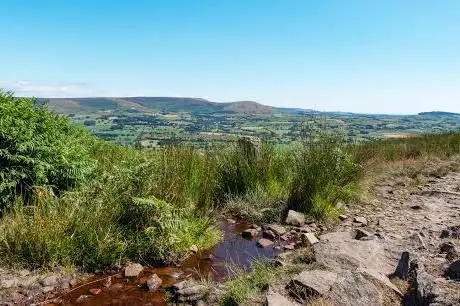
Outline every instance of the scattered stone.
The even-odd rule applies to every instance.
[[[298,275],[290,282],[289,287],[290,292],[294,295],[300,296],[305,299],[314,296],[322,296],[326,295],[337,278],[337,274],[336,273],[324,270],[309,270],[302,272]]]
[[[203,298],[207,293],[207,287],[203,285],[195,284],[190,285],[192,286],[188,286],[188,282],[184,287],[176,292],[176,297],[179,302],[195,302]]]
[[[265,305],[268,306],[294,306],[295,304],[290,301],[285,297],[278,293],[271,293],[266,296],[266,301]]]
[[[366,218],[362,217],[355,217],[354,220],[354,222],[361,224],[361,226],[367,226],[368,222]]]
[[[242,232],[242,237],[247,239],[251,239],[258,236],[259,231],[257,229],[253,229],[249,228],[251,229],[247,229]]]
[[[150,292],[154,292],[155,291],[160,287],[162,283],[162,279],[156,274],[154,274],[150,276],[147,281],[147,287],[148,287]]]
[[[397,266],[395,271],[394,272],[391,276],[392,277],[398,277],[401,279],[406,279],[408,276],[410,264],[410,257],[409,252],[405,251],[406,252],[403,252]]]
[[[443,242],[440,246],[440,253],[447,253],[452,250],[455,251],[456,251],[455,245],[454,243],[449,241],[450,242]]]
[[[271,230],[272,231],[277,235],[280,236],[286,233],[287,231],[283,226],[275,224],[269,224],[271,225],[267,225],[267,229]]]
[[[93,288],[89,289],[89,292],[93,295],[98,295],[102,293],[102,289],[100,288]]]
[[[125,277],[138,277],[143,270],[144,270],[143,266],[137,263],[131,263],[125,267],[125,269],[124,273]]]
[[[42,292],[46,294],[47,293],[51,292],[56,288],[53,286],[43,286],[42,288]]]
[[[450,278],[451,279],[457,280],[460,279],[460,260],[457,260],[455,261],[449,265],[445,272],[445,276]]]
[[[285,221],[286,224],[296,226],[303,226],[305,222],[305,217],[303,213],[297,212],[293,210],[289,210],[286,218]]]
[[[349,218],[348,217],[347,215],[346,215],[339,215],[339,219],[343,221]]]
[[[197,253],[198,251],[198,247],[196,245],[192,245],[189,249],[192,253]]]
[[[40,281],[41,285],[46,287],[47,286],[55,286],[57,284],[58,280],[58,279],[57,275],[52,275],[44,278]]]
[[[312,233],[302,233],[300,237],[303,244],[307,246],[312,246],[319,242],[319,241],[316,236]]]
[[[269,239],[275,239],[276,237],[275,233],[271,230],[266,230],[263,232],[263,236]]]
[[[299,228],[300,233],[301,232],[306,233],[314,232],[313,231],[310,227],[311,226],[305,225]]]
[[[227,223],[232,224],[236,224],[236,221],[234,220],[229,218],[228,220],[227,218]]]
[[[288,244],[284,246],[284,249],[287,250],[294,250],[295,248],[295,244],[293,243],[289,244]]]
[[[356,230],[356,234],[355,239],[359,240],[364,237],[369,237],[374,236],[373,234],[363,229],[359,228],[357,229]]]
[[[257,231],[261,231],[261,227],[256,224],[252,224],[248,227],[251,229],[256,229]]]
[[[259,239],[257,243],[258,246],[264,248],[271,247],[274,243],[274,242],[268,239],[262,238],[263,239]]]
[[[441,238],[452,238],[456,239],[460,238],[460,225],[455,225],[457,226],[451,226],[446,229],[442,230],[440,237]]]
[[[280,237],[281,240],[286,241],[290,239],[291,238],[291,234],[289,232],[284,234]]]
[[[410,207],[412,208],[410,209],[419,210],[420,210],[424,208],[420,205],[414,205]]]

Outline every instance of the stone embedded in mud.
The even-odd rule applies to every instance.
[[[286,233],[287,231],[283,226],[275,224],[270,224],[266,226],[266,228],[272,231],[277,235],[280,236]]]
[[[131,263],[125,267],[124,273],[125,277],[138,277],[143,270],[144,270],[143,266],[137,263]]]
[[[319,241],[316,236],[312,233],[302,233],[300,236],[302,243],[307,246],[312,246],[319,242]]]
[[[324,270],[308,270],[302,272],[294,278],[288,286],[291,293],[295,296],[299,296],[305,299],[314,296],[322,296],[326,295],[337,278],[337,274],[336,273]]]
[[[362,217],[355,217],[354,220],[354,222],[361,224],[363,226],[367,226],[368,222],[366,218]]]
[[[305,218],[304,214],[301,213],[293,210],[289,210],[286,218],[285,221],[286,224],[296,226],[302,226],[305,222]]]
[[[102,289],[100,288],[91,288],[90,290],[89,288],[89,293],[91,293],[93,295],[98,295],[102,293]]]
[[[257,236],[258,236],[259,232],[257,229],[255,229],[249,228],[251,229],[247,229],[242,232],[242,237],[247,239],[251,239]]]
[[[155,291],[160,287],[162,283],[162,279],[156,274],[154,274],[150,276],[147,281],[147,287],[148,287],[150,292],[154,292]]]
[[[263,239],[259,239],[257,243],[258,246],[264,248],[271,247],[274,243],[274,242],[268,239],[262,238]]]
[[[290,301],[285,297],[278,293],[271,293],[266,296],[266,301],[265,305],[268,306],[294,306],[295,304]]]

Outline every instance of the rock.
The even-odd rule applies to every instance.
[[[295,248],[295,244],[293,243],[289,244],[288,244],[284,246],[284,249],[287,250],[294,250]]]
[[[112,277],[110,276],[108,277],[104,280],[102,281],[102,285],[107,288],[111,286],[112,284]]]
[[[286,233],[287,231],[283,226],[275,224],[269,224],[271,225],[267,225],[267,229],[268,229],[272,231],[278,236],[280,236]]]
[[[286,218],[285,221],[286,224],[294,226],[300,226],[304,225],[305,221],[305,217],[303,213],[297,212],[293,210],[289,210]]]
[[[194,302],[199,300],[203,298],[207,293],[207,287],[203,285],[195,284],[188,286],[188,282],[183,289],[181,289],[176,292],[176,299],[180,302]]]
[[[446,253],[446,259],[451,260],[452,260],[459,256],[458,255],[455,245],[453,242],[445,242],[441,244],[440,249],[440,253]]]
[[[231,224],[235,224],[237,222],[235,220],[231,219],[227,219],[227,223]]]
[[[288,286],[291,293],[295,296],[299,296],[303,298],[303,299],[307,299],[313,296],[322,296],[326,295],[337,278],[337,274],[336,273],[324,270],[308,270],[302,272],[293,279]]]
[[[162,279],[156,274],[154,274],[150,276],[147,281],[147,287],[148,287],[150,292],[153,292],[159,289],[162,283]]]
[[[271,246],[275,243],[274,242],[268,239],[263,238],[258,240],[257,244],[259,247],[266,248]]]
[[[275,239],[276,237],[275,233],[271,230],[266,230],[263,232],[263,236],[269,239]]]
[[[76,303],[81,303],[85,300],[91,297],[88,295],[82,295],[80,296],[76,299]]]
[[[341,214],[343,215],[339,215],[339,219],[343,221],[347,219],[348,219],[348,216],[346,215]]]
[[[402,279],[406,279],[408,276],[410,264],[410,257],[409,252],[405,251],[406,252],[403,252],[396,268],[396,270],[392,273],[391,277],[398,277]]]
[[[457,226],[451,226],[446,229],[442,230],[440,237],[441,238],[452,238],[456,239],[460,238],[460,225],[455,225]]]
[[[430,305],[439,295],[439,290],[436,288],[433,277],[424,271],[417,271],[416,281],[417,293],[417,297],[421,305]]]
[[[449,279],[453,279],[457,280],[460,279],[460,260],[457,260],[455,261],[449,265],[445,272],[445,276],[451,278]]]
[[[261,227],[259,225],[255,224],[252,224],[248,227],[251,229],[256,229],[257,231],[261,231]]]
[[[354,220],[354,222],[361,224],[363,226],[367,226],[368,222],[366,218],[362,217],[355,217]]]
[[[247,239],[251,239],[258,236],[259,231],[256,229],[247,229],[242,232],[242,237]]]
[[[43,286],[55,286],[57,284],[58,280],[58,279],[57,275],[52,275],[44,278],[40,281],[40,284]]]
[[[192,253],[197,253],[198,251],[198,247],[196,245],[192,245],[189,249]]]
[[[285,297],[278,293],[273,293],[266,295],[266,301],[265,305],[268,306],[295,306],[295,304],[293,303]]]
[[[54,286],[46,286],[42,287],[42,292],[46,294],[47,293],[52,292],[54,290]]]
[[[384,305],[384,295],[374,284],[374,283],[368,280],[360,273],[356,271],[344,271],[336,276],[336,280],[331,287],[330,291],[326,296],[330,300],[332,305],[357,306]]]
[[[310,227],[311,226],[306,225],[299,228],[300,233],[301,232],[306,233],[314,232],[313,231]]]
[[[89,292],[93,295],[98,295],[102,293],[102,289],[100,288],[93,288],[89,289]]]
[[[417,210],[420,210],[424,208],[420,205],[415,204],[417,205],[413,205],[412,204],[411,209]]]
[[[307,246],[312,246],[319,242],[319,241],[313,233],[302,233],[300,237],[303,244]]]
[[[367,279],[375,281],[397,293],[399,296],[403,296],[402,292],[392,283],[388,277],[372,269],[358,268],[357,271],[367,278]]]
[[[19,284],[19,280],[16,278],[11,278],[7,279],[1,279],[0,282],[0,289],[8,289],[14,287],[15,287]]]
[[[137,263],[131,263],[125,267],[124,273],[125,277],[138,277],[143,270],[144,270],[143,266]]]
[[[355,239],[360,240],[361,238],[374,236],[373,234],[363,229],[359,228],[357,229],[356,230],[356,234]]]
[[[349,232],[333,232],[319,236],[321,242],[314,245],[315,257],[316,262],[330,269],[351,269],[360,267],[365,268],[372,269],[386,275],[390,274],[394,269],[393,265],[388,262],[384,248],[378,240],[362,241],[354,239]]]

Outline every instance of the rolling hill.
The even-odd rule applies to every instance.
[[[271,114],[279,112],[277,108],[261,104],[251,101],[243,101],[220,103],[197,98],[159,97],[92,97],[88,98],[41,98],[37,101],[42,104],[48,104],[50,108],[59,113],[69,114],[86,113],[93,113],[107,111],[124,111],[155,112],[181,112],[198,113],[202,114],[211,113]]]

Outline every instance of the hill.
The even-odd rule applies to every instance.
[[[418,113],[418,115],[433,116],[460,116],[460,113],[447,112],[439,111],[433,111],[431,112],[424,112]]]
[[[264,105],[251,101],[244,101],[221,103],[198,98],[160,97],[89,97],[87,98],[43,98],[39,99],[39,103],[47,104],[58,113],[70,114],[71,113],[92,113],[106,111],[157,112],[187,112],[196,114],[215,113],[234,113],[257,114],[270,114],[278,112],[276,108]]]

